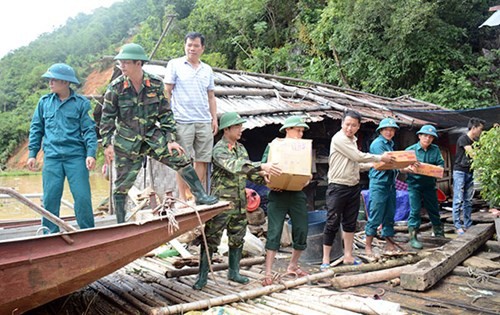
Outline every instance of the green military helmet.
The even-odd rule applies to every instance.
[[[74,69],[68,65],[63,63],[56,63],[49,67],[47,71],[42,75],[43,78],[54,79],[65,81],[73,83],[78,84],[80,83],[76,77]]]
[[[279,131],[283,133],[284,133],[287,128],[294,127],[304,127],[306,131],[307,129],[308,131],[309,127],[305,122],[305,121],[304,117],[298,116],[291,116],[286,119],[283,125],[280,129]]]
[[[387,117],[389,118],[384,118],[379,124],[378,129],[377,127],[376,132],[378,132],[383,129],[386,128],[392,128],[399,129],[399,126],[398,126],[393,118]]]
[[[146,54],[143,47],[137,44],[133,43],[131,43],[123,45],[119,53],[114,58],[114,60],[134,60],[149,61],[149,59]]]
[[[438,138],[438,136],[437,131],[435,127],[431,125],[423,125],[420,130],[416,133],[417,135],[422,134],[426,134],[436,137],[434,138]]]
[[[242,124],[247,121],[241,117],[238,113],[234,112],[227,112],[222,115],[220,119],[219,130],[219,131],[232,126]]]

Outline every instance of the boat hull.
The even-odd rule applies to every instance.
[[[175,216],[180,228],[174,232],[168,228],[168,221],[156,219],[142,223],[130,223],[77,231],[64,234],[71,238],[72,244],[70,244],[58,234],[5,241],[0,243],[0,314],[19,314],[73,292],[115,271],[147,253],[153,249],[200,225],[196,213],[192,212]],[[228,208],[228,203],[220,203],[198,212],[203,223]]]

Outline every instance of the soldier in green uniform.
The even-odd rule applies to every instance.
[[[268,163],[253,162],[249,160],[248,154],[243,145],[238,142],[242,133],[242,124],[246,121],[234,112],[223,113],[220,119],[219,131],[223,130],[224,134],[220,141],[214,146],[212,154],[213,172],[211,179],[213,193],[222,200],[233,202],[234,208],[218,215],[206,223],[205,227],[209,256],[208,258],[203,243],[200,249],[200,269],[198,278],[193,288],[200,291],[207,283],[209,267],[208,260],[217,249],[224,229],[227,229],[229,248],[229,266],[228,279],[243,284],[248,283],[249,279],[239,274],[239,269],[247,223],[246,212],[246,195],[245,188],[247,179],[259,183],[264,183],[266,175],[280,176],[281,171],[278,167]]]
[[[265,286],[273,284],[272,267],[277,251],[279,250],[284,221],[287,214],[290,216],[292,223],[292,234],[293,246],[292,255],[286,273],[295,275],[301,277],[309,275],[298,266],[298,261],[307,244],[308,224],[307,197],[303,191],[289,191],[277,189],[272,189],[268,195],[268,228],[266,246],[265,276],[261,283]],[[302,139],[304,131],[310,129],[303,118],[299,116],[292,116],[286,119],[279,131],[286,134],[285,138],[298,139]],[[268,144],[262,158],[262,162],[267,162],[270,148]]]
[[[414,166],[413,165],[402,170],[409,173],[407,181],[410,205],[410,215],[408,221],[408,227],[411,247],[418,249],[423,248],[422,243],[417,240],[417,233],[421,223],[421,219],[420,212],[423,199],[423,204],[426,209],[432,224],[435,236],[444,236],[444,230],[443,225],[440,220],[438,200],[437,199],[437,193],[436,178],[424,175],[414,174]],[[407,151],[415,151],[417,159],[417,165],[421,162],[444,167],[444,161],[442,155],[438,146],[432,143],[438,136],[435,126],[429,125],[424,125],[417,133],[419,138],[419,142],[406,148]]]
[[[114,59],[118,61],[123,75],[112,81],[105,94],[100,129],[106,160],[108,164],[114,159],[116,168],[116,177],[113,195],[118,224],[125,221],[125,199],[128,191],[132,186],[140,169],[143,158],[148,155],[175,170],[179,173],[189,186],[195,197],[197,204],[213,204],[217,202],[217,197],[207,195],[182,147],[176,141],[176,126],[170,106],[164,94],[164,86],[160,78],[143,71],[142,65],[149,60],[141,46],[131,43],[123,46],[119,53]]]

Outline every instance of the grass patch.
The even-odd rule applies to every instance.
[[[1,171],[0,173],[0,177],[17,176],[26,176],[35,175],[39,175],[43,172],[39,171],[35,172],[27,170],[12,170],[8,171]]]

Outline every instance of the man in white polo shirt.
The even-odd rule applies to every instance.
[[[171,105],[177,125],[177,141],[194,160],[194,168],[202,183],[206,186],[207,165],[211,161],[213,142],[213,137],[217,132],[218,128],[216,102],[214,90],[214,75],[211,67],[200,60],[205,48],[205,38],[201,33],[191,32],[185,36],[185,56],[170,60],[167,67],[164,79],[166,93]],[[183,180],[178,176],[179,195],[182,200],[186,200],[187,187]]]

